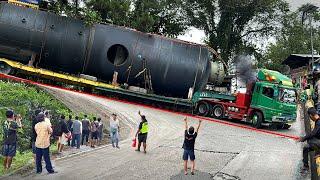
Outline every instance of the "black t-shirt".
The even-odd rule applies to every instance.
[[[70,132],[72,130],[72,126],[73,122],[70,118],[67,122],[68,128]]]
[[[16,122],[14,121],[5,121],[3,125],[4,135],[4,142],[2,142],[6,145],[16,145],[17,139],[17,132],[16,132],[19,127],[18,126]]]
[[[65,120],[60,120],[59,125],[61,128],[61,134],[58,135],[61,136],[63,132],[64,133],[68,133],[69,131],[68,127],[67,126],[67,122],[66,124]]]
[[[185,130],[185,136],[184,141],[183,148],[187,150],[194,150],[194,148],[195,140],[197,136],[197,132],[194,132],[194,134],[189,134],[187,130]]]
[[[315,121],[315,125],[311,133],[310,134],[305,136],[302,141],[308,140],[312,138],[315,138],[320,139],[320,119],[318,119]]]

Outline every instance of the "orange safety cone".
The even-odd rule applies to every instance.
[[[135,138],[131,141],[134,141],[132,143],[132,147],[136,147],[136,138]]]

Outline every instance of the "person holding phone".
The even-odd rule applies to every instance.
[[[10,169],[12,162],[13,157],[16,155],[17,139],[17,130],[22,127],[21,119],[22,119],[20,114],[19,114],[15,116],[13,110],[7,110],[6,113],[6,121],[4,121],[3,126],[3,132],[4,134],[2,155],[4,156],[4,163],[3,161],[4,170],[6,170]]]

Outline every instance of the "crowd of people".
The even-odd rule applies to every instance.
[[[100,117],[99,118],[93,117],[91,121],[86,114],[81,121],[78,115],[74,118],[70,114],[67,121],[65,115],[61,115],[57,120],[59,122],[53,123],[49,111],[39,110],[35,110],[34,115],[32,118],[32,123],[31,144],[34,161],[36,165],[36,172],[41,174],[42,170],[41,160],[44,159],[48,173],[55,173],[51,165],[49,148],[52,141],[56,141],[57,145],[57,153],[60,154],[64,151],[64,147],[67,145],[73,148],[81,149],[81,144],[94,148],[98,145],[101,145],[104,135],[104,125]],[[19,114],[15,114],[13,110],[6,110],[6,119],[3,124],[3,134],[4,138],[3,141],[2,154],[4,158],[3,166],[5,171],[11,167],[13,157],[16,155],[17,145],[17,130],[23,126],[21,122],[22,118]],[[117,119],[117,115],[113,114],[111,118],[110,124],[113,124],[112,127],[117,127],[117,137],[114,137],[116,143],[116,147],[119,148],[118,142],[119,140],[119,133],[120,127]]]
[[[91,121],[86,114],[80,122],[79,116],[75,116],[75,118],[70,114],[67,121],[65,117],[62,114],[54,127],[51,123],[51,119],[49,111],[36,110],[34,118],[32,120],[32,134],[31,139],[32,149],[34,156],[34,161],[36,165],[36,173],[42,173],[42,159],[44,159],[48,173],[56,173],[51,164],[49,149],[52,137],[57,143],[57,149],[58,153],[62,153],[66,145],[79,149],[83,145],[89,146],[93,148],[97,145],[100,145],[103,138],[103,133],[104,125],[100,118],[93,117]],[[3,126],[4,134],[3,149],[2,153],[4,157],[3,165],[5,170],[7,170],[11,167],[12,159],[16,155],[17,140],[17,129],[22,128],[21,117],[18,113],[16,116],[12,110],[7,110],[6,115],[7,120],[5,121]],[[200,119],[199,124],[196,130],[193,126],[188,127],[187,118],[185,118],[185,127],[183,147],[184,150],[182,158],[184,162],[184,171],[186,176],[188,174],[187,169],[188,160],[190,159],[192,163],[191,174],[194,175],[195,163],[195,158],[194,147],[196,138],[202,121]],[[136,151],[140,152],[141,145],[143,144],[143,152],[146,153],[147,145],[147,138],[149,129],[147,120],[145,115],[142,115],[139,110],[138,114],[140,115],[141,121],[135,136],[138,140],[138,145]],[[110,126],[110,135],[112,147],[119,148],[119,144],[120,124],[117,118],[117,114],[113,113],[109,120]],[[108,118],[106,114],[104,118]]]

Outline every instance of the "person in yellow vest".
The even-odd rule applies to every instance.
[[[137,147],[136,151],[140,151],[141,144],[143,143],[144,153],[146,153],[146,150],[147,144],[146,144],[148,132],[148,121],[146,119],[145,115],[141,115],[140,111],[137,113],[139,114],[141,118],[141,123],[140,121],[139,127],[136,133],[136,135],[135,137],[139,136],[138,137],[138,149]]]

